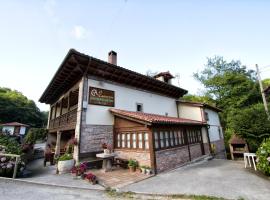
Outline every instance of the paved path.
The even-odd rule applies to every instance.
[[[213,160],[211,161],[180,168],[170,172],[161,174],[149,179],[122,188],[121,191],[129,191],[141,193],[162,194],[184,194],[207,195],[227,198],[232,199],[237,199],[241,197],[245,199],[256,200],[270,200],[270,179],[260,177],[249,170],[244,168],[243,162],[238,162],[223,160]]]
[[[58,187],[52,186],[47,186],[36,184],[20,182],[17,181],[0,179],[0,199],[3,200],[44,200],[42,199],[49,200],[75,200],[73,199],[80,200],[107,200],[109,199],[106,194],[102,191],[88,190],[69,188]]]
[[[56,166],[49,166],[48,162],[46,167],[43,167],[43,159],[39,159],[32,162],[27,165],[27,169],[33,174],[28,178],[21,178],[21,180],[31,182],[46,184],[55,185],[78,188],[87,189],[104,190],[104,188],[98,184],[94,185],[93,185],[89,183],[84,180],[78,179],[74,179],[69,173],[67,174],[56,175]]]

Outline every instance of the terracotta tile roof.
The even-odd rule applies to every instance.
[[[0,125],[3,126],[20,126],[29,127],[29,125],[24,124],[16,122],[9,122],[11,123],[5,123]]]
[[[234,135],[230,138],[229,143],[232,144],[246,144],[246,141],[242,138],[236,135]]]
[[[171,117],[154,114],[140,112],[136,112],[123,110],[111,108],[110,110],[113,114],[121,116],[126,117],[144,122],[150,123],[153,124],[181,124],[200,125],[204,125],[206,124],[201,121],[199,121],[181,118]]]

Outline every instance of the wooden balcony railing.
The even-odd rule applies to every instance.
[[[60,116],[59,116],[54,119],[50,120],[49,125],[49,130],[64,130],[75,129],[77,118],[77,108],[76,108]]]

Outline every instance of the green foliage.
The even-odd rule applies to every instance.
[[[34,102],[34,101],[28,99],[21,93],[15,90],[12,90],[8,88],[1,88],[0,86],[0,121],[1,123],[17,121],[23,123],[31,125],[33,127],[42,127],[46,125],[47,121],[47,112],[41,112]]]
[[[242,108],[250,105],[254,103],[258,103],[261,99],[259,87],[256,81],[255,72],[251,70],[247,70],[245,66],[242,66],[240,61],[235,61],[227,62],[221,57],[217,56],[213,58],[209,58],[204,70],[202,72],[194,74],[194,77],[204,85],[207,90],[206,94],[216,100],[217,106],[224,110],[227,115],[228,108]]]
[[[27,144],[36,144],[34,143],[38,140],[44,140],[46,138],[47,134],[47,130],[43,128],[31,128],[28,132],[24,139],[24,143]]]
[[[203,84],[206,89],[205,96],[212,98],[216,102],[216,106],[222,109],[224,111],[220,114],[222,125],[226,127],[225,134],[225,142],[227,143],[232,133],[238,134],[246,139],[252,148],[256,149],[259,142],[269,134],[269,126],[265,117],[266,117],[260,103],[262,101],[259,86],[256,80],[255,72],[252,70],[247,70],[245,66],[242,65],[240,61],[235,61],[233,60],[229,62],[225,61],[222,57],[217,56],[213,58],[208,58],[208,60],[203,71],[194,74],[194,77]]]
[[[73,158],[72,154],[69,154],[65,153],[65,154],[59,157],[58,161],[61,161],[72,160]]]
[[[0,137],[0,145],[5,146],[6,153],[21,155],[22,154],[22,150],[20,144],[17,142],[15,137],[13,137],[6,135],[1,134]]]
[[[137,167],[138,166],[138,162],[137,161],[133,159],[129,159],[128,162],[128,166],[131,167]]]
[[[204,103],[214,106],[216,106],[216,104],[215,100],[210,97],[208,94],[208,96],[206,95],[204,96],[194,95],[188,94],[190,95],[186,95],[181,98],[184,100],[185,100],[193,102],[197,102]]]
[[[262,171],[265,174],[269,176],[270,176],[270,138],[266,139],[265,141],[264,143],[263,141],[260,147],[256,153],[258,162],[257,165],[258,169]]]
[[[228,125],[231,129],[235,130],[237,134],[244,138],[248,139],[248,143],[254,148],[252,150],[256,149],[263,140],[265,138],[266,138],[270,137],[270,124],[268,120],[267,121],[267,116],[264,110],[263,104],[255,104],[248,107],[241,109],[234,110],[229,114],[228,121]]]
[[[264,89],[268,87],[269,85],[270,87],[270,78],[262,80],[262,84]]]

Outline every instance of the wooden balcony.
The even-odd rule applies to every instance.
[[[62,131],[66,130],[70,130],[75,129],[77,118],[77,108],[66,113],[61,115],[61,116],[56,117],[55,119],[51,119],[49,123],[49,132]]]

